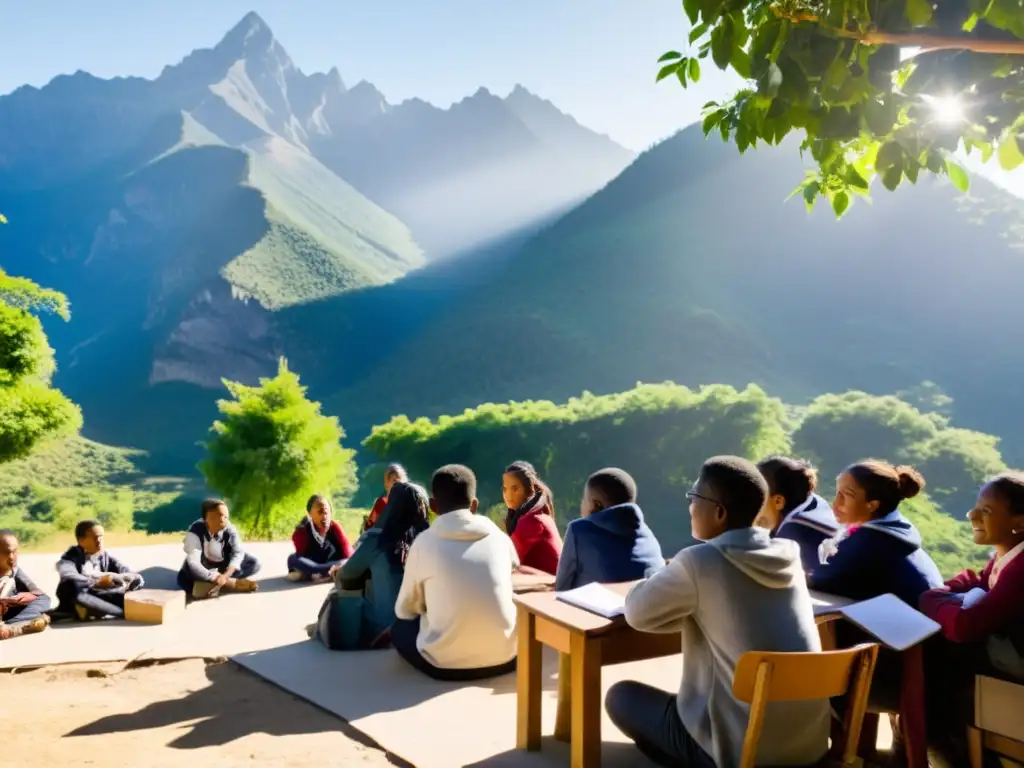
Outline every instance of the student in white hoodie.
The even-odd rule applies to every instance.
[[[488,518],[477,515],[476,478],[471,470],[461,465],[448,465],[437,470],[432,477],[430,506],[437,516],[432,525],[415,539],[407,555],[404,575],[395,608],[397,620],[392,628],[392,645],[411,666],[436,679],[461,681],[481,679],[511,673],[516,667],[516,611],[513,601],[512,573],[519,563],[512,540]]]
[[[629,625],[646,632],[682,632],[683,672],[681,687],[676,695],[633,681],[616,683],[608,692],[605,705],[612,720],[651,759],[662,765],[692,768],[728,768],[739,764],[750,708],[731,695],[735,667],[741,655],[750,650],[796,652],[822,650],[796,542],[772,537],[766,529],[752,526],[767,498],[768,486],[756,466],[743,458],[726,456],[707,460],[692,491],[688,493],[692,534],[701,543],[681,551],[665,566],[634,587],[626,598],[625,617]],[[757,755],[758,766],[813,765],[827,753],[830,722],[829,701],[770,703]]]

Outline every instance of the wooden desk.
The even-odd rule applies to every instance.
[[[554,588],[555,576],[526,566],[521,566],[514,571],[512,576],[513,592],[519,594],[534,592],[551,592]]]
[[[595,768],[600,765],[602,703],[601,666],[670,656],[681,652],[681,637],[680,633],[662,634],[642,633],[629,627],[622,618],[608,619],[557,600],[553,592],[515,595],[518,608],[517,744],[520,749],[539,750],[541,742],[541,653],[543,644],[565,654],[569,686],[562,685],[563,675],[559,677],[559,702],[561,711],[571,686],[570,716],[556,726],[556,737],[569,737],[571,745],[571,765],[575,768]],[[606,585],[624,594],[633,584]],[[568,734],[563,732],[568,718]]]
[[[518,594],[514,597],[518,612],[517,725],[517,748],[534,751],[541,746],[542,646],[546,644],[559,652],[558,701],[554,738],[571,742],[571,768],[599,768],[601,759],[602,701],[601,667],[608,665],[660,658],[681,653],[681,633],[656,634],[641,632],[628,626],[622,618],[608,619],[558,600],[552,591]],[[833,621],[841,617],[838,609],[849,602],[831,595],[815,594],[815,614],[822,636],[823,646],[835,648]],[[635,582],[604,585],[625,595]]]

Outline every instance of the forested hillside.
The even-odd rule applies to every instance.
[[[461,410],[466,404],[529,398],[562,400],[585,388],[598,393],[620,391],[638,381],[674,380],[691,387],[719,381],[741,387],[753,382],[795,404],[848,388],[886,394],[933,381],[953,399],[957,423],[1002,436],[1010,456],[1024,457],[1024,418],[1017,385],[1024,373],[1024,349],[1013,341],[1024,319],[1016,288],[1024,282],[1023,203],[979,178],[965,197],[944,181],[924,181],[886,195],[884,204],[857,205],[838,223],[827,209],[807,214],[801,200],[786,200],[802,170],[795,146],[765,147],[744,156],[693,126],[646,153],[609,186],[536,237],[458,301],[445,301],[427,310],[422,332],[389,342],[390,355],[359,378],[349,351],[369,329],[333,337],[302,365],[322,392],[346,383],[329,402],[353,426],[399,413],[432,417]],[[328,304],[344,307],[345,297]]]

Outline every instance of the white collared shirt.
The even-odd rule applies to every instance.
[[[993,564],[989,579],[989,591],[994,587],[1000,574],[1007,565],[1024,551],[1024,541],[1016,546],[1001,557]]]

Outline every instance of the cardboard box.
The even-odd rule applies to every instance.
[[[178,590],[144,589],[128,593],[125,597],[125,620],[152,624],[162,624],[173,620],[185,611],[185,592]]]

